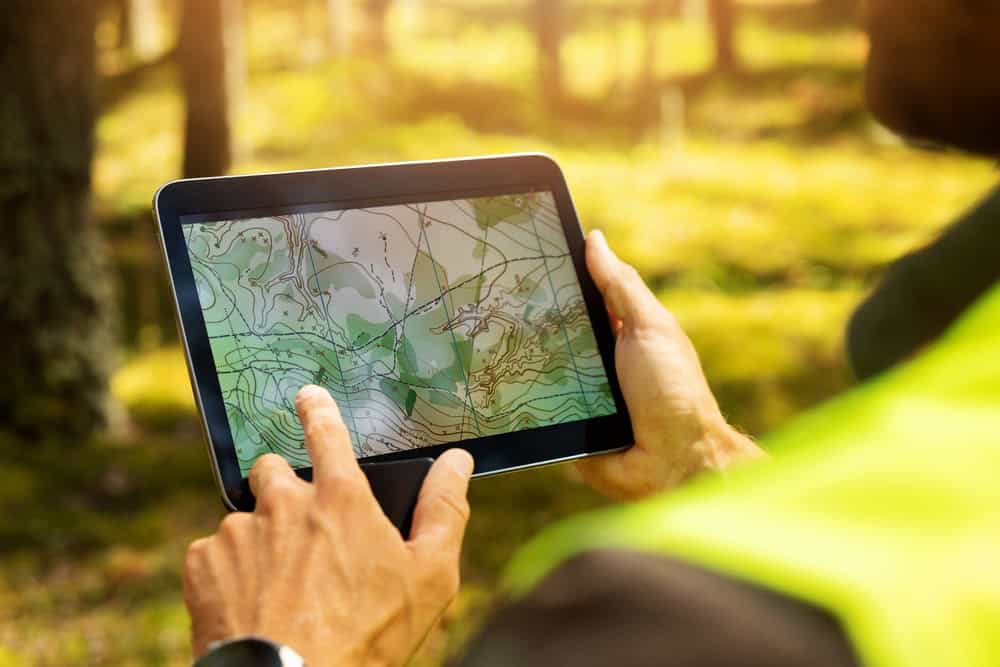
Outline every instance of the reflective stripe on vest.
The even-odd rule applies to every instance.
[[[802,416],[762,443],[774,456],[636,504],[613,507],[570,519],[544,532],[514,556],[505,578],[514,592],[522,592],[562,560],[582,550],[601,547],[624,547],[670,554],[823,606],[838,616],[868,667],[1000,667],[1000,289],[994,289],[936,344],[913,361]]]

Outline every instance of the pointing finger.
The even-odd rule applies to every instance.
[[[305,436],[305,444],[312,462],[314,482],[321,486],[329,478],[339,476],[363,476],[360,468],[354,456],[348,432],[336,403],[325,389],[314,385],[306,385],[296,395],[296,406]]]

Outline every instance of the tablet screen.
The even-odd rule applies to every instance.
[[[552,193],[533,192],[373,206],[315,205],[284,214],[221,214],[184,219],[183,231],[239,466],[245,476],[257,456],[274,451],[299,468],[310,466],[293,400],[298,389],[309,382],[326,387],[338,403],[358,457],[366,457],[614,414],[616,408]]]

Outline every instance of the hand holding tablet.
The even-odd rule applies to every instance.
[[[167,184],[156,196],[156,212],[178,307],[182,336],[218,479],[230,508],[252,509],[254,500],[245,476],[256,459],[267,451],[281,455],[307,480],[312,472],[293,404],[296,391],[306,383],[324,386],[341,407],[356,457],[363,463],[433,457],[456,444],[473,453],[477,476],[621,449],[631,444],[631,429],[614,371],[611,331],[604,305],[585,268],[582,235],[564,179],[555,163],[541,155],[514,156],[182,181]]]
[[[184,566],[185,601],[191,614],[194,654],[203,655],[211,643],[246,636],[262,637],[292,648],[311,665],[404,664],[458,590],[461,543],[469,513],[466,492],[473,462],[467,453],[456,449],[441,456],[428,475],[417,504],[412,535],[405,541],[382,514],[353,456],[349,436],[340,412],[325,390],[314,386],[301,389],[294,402],[307,434],[306,444],[315,465],[312,485],[298,478],[283,458],[272,454],[261,457],[252,468],[250,481],[259,502],[254,513],[232,513],[224,519],[216,535],[196,541],[188,550]],[[247,664],[247,660],[219,661],[210,664]]]
[[[752,440],[731,427],[724,418],[706,379],[694,347],[672,314],[662,306],[634,268],[623,262],[613,253],[600,230],[588,235],[586,246],[587,267],[607,306],[615,336],[615,363],[623,394],[629,407],[636,445],[619,454],[582,459],[576,463],[585,481],[605,496],[620,500],[635,500],[676,486],[704,470],[723,470],[736,461],[760,456],[762,452]]]

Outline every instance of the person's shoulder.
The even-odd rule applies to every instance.
[[[610,549],[584,552],[562,563],[525,596],[500,604],[458,664],[468,667],[482,667],[505,664],[585,667],[613,664],[625,667],[666,664],[679,666],[746,665],[845,667],[856,665],[850,646],[836,621],[821,610],[678,560],[655,554],[626,550]]]

